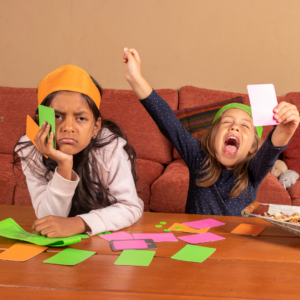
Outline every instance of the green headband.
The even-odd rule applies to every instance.
[[[241,109],[248,113],[252,118],[252,114],[251,109],[249,106],[243,104],[237,103],[231,103],[224,106],[218,111],[213,120],[213,124],[214,123],[216,119],[220,116],[220,114],[226,110],[233,108]],[[256,127],[259,138],[263,137],[262,136],[263,127],[262,126],[258,126]]]

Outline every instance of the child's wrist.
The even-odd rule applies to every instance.
[[[73,164],[67,163],[58,163],[57,173],[64,178],[71,181],[72,179],[74,182],[74,176],[72,176],[72,170]]]

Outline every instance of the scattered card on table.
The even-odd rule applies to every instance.
[[[242,223],[234,229],[231,233],[238,234],[248,235],[257,236],[266,228],[266,226],[256,225]]]
[[[169,230],[182,232],[195,233],[204,233],[208,231],[209,229],[210,228],[195,229],[183,224],[179,223],[174,223],[169,229]]]
[[[211,248],[199,246],[191,245],[187,245],[170,258],[178,260],[193,262],[197,262],[200,263],[207,259],[208,257],[214,253],[216,249],[215,248]]]
[[[196,229],[207,228],[214,227],[222,225],[225,225],[225,223],[217,221],[218,220],[210,219],[205,219],[201,220],[195,221],[190,222],[182,223],[188,226]]]
[[[157,247],[153,240],[151,239],[145,239],[138,240],[134,239],[132,240],[120,240],[116,241],[114,240],[110,241],[110,244],[113,251],[128,250],[148,249],[157,249]]]
[[[155,242],[176,242],[178,241],[174,234],[172,233],[148,233],[146,234],[133,234],[134,239],[151,239]]]
[[[188,243],[193,244],[203,243],[215,241],[221,240],[225,239],[225,238],[209,232],[206,233],[189,235],[187,236],[181,236],[177,238],[181,240],[182,240]]]
[[[133,236],[130,234],[126,232],[122,231],[121,232],[117,232],[103,235],[99,235],[99,237],[108,241],[115,240],[126,240],[133,239]]]
[[[132,250],[124,250],[117,259],[114,264],[117,265],[140,266],[149,266],[156,252],[156,251],[133,250]]]
[[[44,247],[32,244],[29,244],[17,243],[12,246],[0,254],[0,259],[4,260],[19,261],[26,261],[45,251],[49,247]]]
[[[48,259],[42,262],[45,262],[43,263],[55,264],[72,266],[77,264],[85,260],[95,254],[97,252],[81,250],[71,248],[67,248],[55,255]]]
[[[254,127],[255,126],[277,125],[279,123],[273,118],[274,114],[274,109],[278,104],[274,86],[273,84],[260,84],[256,85],[248,85],[247,87],[250,101]]]

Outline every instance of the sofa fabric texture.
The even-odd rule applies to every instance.
[[[116,121],[124,130],[130,142],[137,152],[136,169],[138,177],[137,188],[140,197],[144,202],[146,211],[150,210],[160,212],[184,213],[188,189],[189,175],[187,167],[180,156],[174,156],[174,148],[161,133],[153,121],[132,91],[126,90],[103,89],[102,101],[100,109],[102,117]],[[26,115],[33,117],[37,108],[37,88],[22,88],[0,87],[0,170],[2,174],[0,181],[0,188],[2,195],[0,204],[32,205],[24,176],[21,171],[16,170],[14,175],[12,168],[12,156],[13,148],[20,137],[25,133]],[[249,99],[246,94],[218,91],[188,86],[183,86],[179,92],[171,89],[165,89],[157,90],[158,94],[167,102],[174,111],[208,105],[238,97],[242,97],[243,103],[249,105]],[[285,190],[276,177],[269,173],[260,186],[257,195],[257,200],[262,203],[274,203],[300,205],[300,186],[299,181],[288,190]],[[292,165],[294,170],[300,169],[300,164],[298,160],[299,154],[290,152],[298,147],[300,137],[298,133],[291,141],[289,146],[285,150],[286,162],[289,166],[289,159],[293,160]],[[300,109],[300,93],[290,93],[285,97],[278,97],[278,101],[286,101],[296,104]],[[273,126],[265,126],[263,133],[263,139],[272,130]]]

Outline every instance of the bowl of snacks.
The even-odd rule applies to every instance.
[[[254,201],[242,211],[242,216],[245,217],[251,216],[260,218],[265,220],[272,224],[292,233],[300,236],[300,206],[279,205],[273,204],[264,204]],[[264,212],[264,215],[255,214],[254,212],[260,205],[269,205],[267,212]]]

